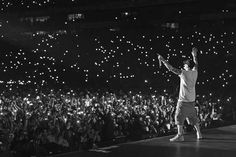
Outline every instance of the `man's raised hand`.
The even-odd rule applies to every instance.
[[[193,47],[192,49],[192,53],[191,51],[193,57],[196,57],[197,55],[197,51],[199,50],[195,47]]]
[[[158,59],[161,61],[164,61],[164,58],[160,55],[158,55]]]

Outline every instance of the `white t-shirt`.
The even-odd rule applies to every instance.
[[[180,79],[180,84],[179,97],[178,101],[187,102],[191,102],[195,101],[196,95],[195,86],[197,79],[198,75],[198,71],[194,69],[192,70],[182,70],[181,74],[179,75]]]

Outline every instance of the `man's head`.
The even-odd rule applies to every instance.
[[[185,59],[183,62],[183,67],[185,70],[189,70],[193,68],[195,64],[191,59]],[[193,47],[191,53],[194,59],[195,56],[196,57],[198,49],[195,47]]]
[[[191,69],[191,60],[189,59],[187,59],[183,61],[183,66],[184,70],[188,70]]]

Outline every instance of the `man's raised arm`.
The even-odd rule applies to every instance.
[[[192,53],[191,51],[193,58],[193,62],[195,63],[194,68],[194,70],[198,70],[198,65],[197,54],[197,50],[198,52],[197,48],[193,47],[192,49]]]
[[[166,61],[160,54],[158,57],[159,61],[163,62],[166,68],[170,71],[177,75],[180,75],[182,71],[179,69],[175,68],[171,65],[167,62],[169,61]]]

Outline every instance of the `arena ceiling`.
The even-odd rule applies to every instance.
[[[215,24],[223,24],[228,23],[229,26],[235,28],[236,24],[236,1],[232,0],[217,1],[211,0],[49,0],[50,4],[40,5],[33,5],[30,0],[29,4],[24,3],[22,6],[18,1],[12,0],[8,0],[12,2],[10,6],[5,8],[0,16],[1,20],[9,22],[8,27],[4,28],[8,30],[12,26],[15,32],[11,34],[18,34],[16,32],[21,32],[19,34],[40,31],[48,31],[90,29],[103,29],[114,30],[122,28],[155,28],[171,24],[177,24],[176,29],[179,23],[184,30],[183,24],[193,27],[201,21],[205,24],[213,23],[215,28]],[[66,22],[71,15],[81,16],[83,18],[73,21]],[[35,2],[43,2],[40,0],[35,0]],[[40,21],[45,18],[50,20]],[[25,2],[28,0],[23,0],[20,2]],[[36,22],[38,18],[40,22]]]

